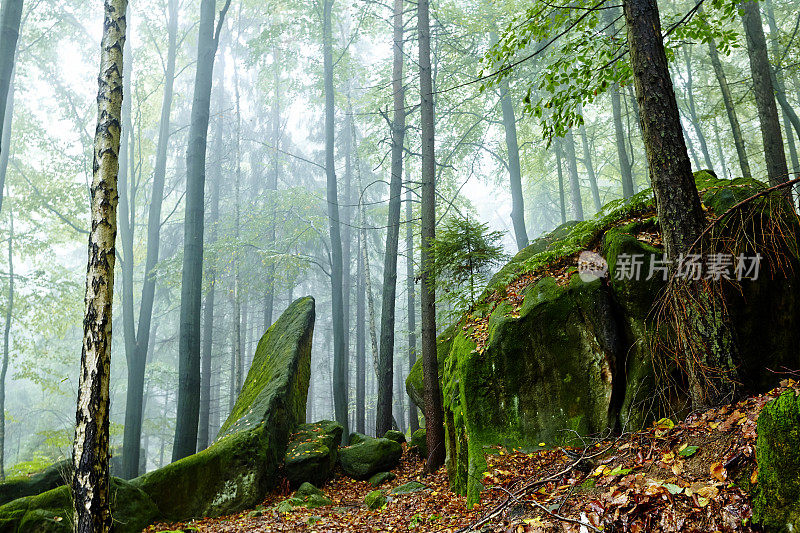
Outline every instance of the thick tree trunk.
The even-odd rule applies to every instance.
[[[389,206],[384,263],[383,289],[378,372],[378,395],[376,419],[376,435],[381,436],[391,429],[392,421],[393,378],[394,366],[393,362],[395,338],[395,313],[400,220],[402,188],[403,155],[405,131],[405,109],[403,67],[403,0],[394,0],[393,30],[393,55],[392,88],[394,110],[391,128],[391,173],[389,193]]]
[[[769,183],[775,185],[788,180],[788,171],[771,74],[758,0],[745,0],[741,5],[742,17],[746,38],[755,98],[760,123]]]
[[[20,30],[21,18],[23,7],[23,0],[4,0],[0,9],[0,129],[6,126],[5,114],[11,111],[6,108],[13,81],[15,60]],[[5,190],[5,174],[0,177],[0,211],[2,210],[3,194]],[[0,131],[0,139],[4,132]],[[4,145],[1,149],[7,149]]]
[[[218,397],[220,379],[216,376],[217,389],[215,394],[216,402],[212,398],[212,355],[214,335],[214,317],[217,278],[216,266],[212,263],[206,263],[206,274],[208,287],[203,308],[203,337],[201,369],[201,393],[199,415],[198,442],[198,451],[207,448],[212,441],[215,434],[212,430],[217,426],[212,423],[213,404],[216,403],[217,414],[219,409]],[[221,113],[224,108],[225,93],[222,81],[223,75],[219,75],[217,91],[217,106],[218,114],[215,125],[214,154],[211,178],[211,193],[208,224],[208,241],[211,246],[216,243],[218,234],[217,225],[219,214],[220,183],[222,178],[223,138],[223,122]],[[220,59],[220,70],[224,75],[224,54]]]
[[[593,165],[591,153],[588,138],[586,131],[585,125],[581,124],[579,127],[579,133],[581,138],[583,151],[583,162],[586,169],[590,184],[595,210],[596,212],[602,210],[602,202],[599,193],[596,176]],[[579,114],[583,114],[582,108],[579,104],[578,110]]]
[[[429,0],[418,0],[419,65],[421,102],[421,123],[422,137],[421,141],[422,163],[421,175],[422,217],[421,242],[421,296],[422,350],[424,381],[425,414],[427,433],[428,456],[426,463],[426,471],[434,472],[444,464],[445,456],[442,396],[440,387],[437,356],[435,300],[432,259],[429,249],[435,237],[436,213],[435,128],[434,101],[431,65],[431,43],[429,13]]]
[[[510,189],[512,200],[512,209],[511,216],[517,247],[520,250],[526,247],[529,243],[525,222],[524,196],[522,186],[522,177],[514,107],[509,94],[509,88],[507,80],[503,79],[500,85],[500,99],[508,158]]]
[[[109,392],[113,296],[118,193],[117,188],[121,125],[123,50],[126,33],[126,0],[105,0],[104,19],[97,104],[98,117],[93,154],[91,193],[92,202],[91,229],[89,240],[86,285],[84,331],[78,392],[73,460],[72,492],[74,508],[73,525],[76,533],[108,533],[112,526],[109,487]]]
[[[407,189],[406,196],[406,275],[408,306],[408,317],[407,321],[408,329],[408,371],[410,372],[416,362],[417,347],[416,324],[416,306],[414,261],[413,220],[413,212],[411,191]],[[409,401],[409,428],[412,433],[419,429],[419,421],[417,409],[413,402]]]
[[[173,462],[196,452],[198,432],[200,390],[201,310],[204,220],[204,196],[206,148],[214,61],[218,45],[219,31],[230,1],[226,1],[218,22],[216,34],[214,28],[216,0],[202,0],[198,42],[198,57],[190,124],[187,154],[187,188],[185,200],[184,251],[182,268],[179,337],[179,355],[177,416],[172,458]]]
[[[334,374],[333,379],[335,420],[344,427],[343,443],[347,444],[349,432],[348,409],[348,357],[344,331],[343,274],[342,242],[340,231],[339,205],[334,153],[335,134],[334,97],[332,43],[332,8],[333,0],[323,0],[323,68],[325,103],[325,164],[327,188],[327,210],[330,236],[331,260],[332,309],[334,347]]]
[[[577,169],[577,160],[575,152],[575,148],[574,137],[571,130],[567,130],[567,132],[563,138],[563,146],[565,149],[568,169],[569,173],[570,195],[573,220],[581,221],[584,220],[584,215],[580,187],[580,181]]]
[[[714,40],[712,38],[709,42],[709,54],[722,95],[724,104],[730,125],[733,138],[742,175],[745,179],[750,179],[752,176],[745,145],[733,98]]]
[[[655,0],[624,0],[624,9],[628,32],[628,41],[645,147],[666,254],[674,261],[687,250],[703,229],[705,221],[684,142],[677,104],[668,68],[662,37],[658,8]],[[688,288],[692,298],[687,313],[692,331],[685,332],[703,346],[696,355],[699,361],[687,354],[687,362],[692,400],[697,405],[712,402],[733,392],[736,379],[734,362],[737,358],[736,346],[716,295],[705,293],[698,283],[689,282]],[[703,369],[717,370],[725,373],[722,379],[709,380]],[[691,302],[703,302],[694,306]]]
[[[153,177],[153,187],[148,217],[148,235],[145,268],[145,277],[142,289],[138,327],[133,343],[133,353],[128,355],[128,381],[123,442],[123,475],[127,480],[139,476],[140,454],[140,444],[142,428],[144,377],[151,331],[151,322],[155,296],[156,279],[153,273],[159,258],[161,215],[170,131],[170,115],[173,93],[177,47],[178,6],[176,0],[170,0],[168,4],[169,13],[168,34],[168,50],[164,91],[159,126],[159,133]],[[126,267],[133,271],[133,253],[131,244],[129,256],[125,255]],[[133,167],[129,171],[132,179]],[[132,330],[133,316],[130,320]],[[130,296],[132,300],[132,286]]]

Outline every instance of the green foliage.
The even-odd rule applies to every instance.
[[[459,314],[475,304],[476,298],[486,281],[491,268],[502,261],[505,257],[500,241],[504,235],[501,231],[488,231],[488,225],[467,218],[451,217],[441,226],[430,248],[434,264],[434,277],[437,291],[454,306],[454,311]]]

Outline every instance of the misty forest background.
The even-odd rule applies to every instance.
[[[376,370],[380,346],[393,331],[393,417],[402,432],[425,424],[405,393],[404,382],[419,345],[420,178],[420,96],[416,2],[401,2],[402,72],[393,74],[394,4],[377,0],[312,2],[236,0],[222,22],[213,76],[206,164],[205,245],[202,267],[203,334],[198,449],[206,448],[230,410],[261,335],[293,299],[310,293],[318,302],[307,419],[333,419],[335,400],[346,402],[350,429],[375,435],[378,394]],[[506,256],[565,221],[592,217],[605,203],[650,187],[632,82],[616,84],[613,76],[596,75],[624,68],[625,57],[614,57],[626,35],[620,7],[611,4],[595,10],[594,38],[578,31],[556,40],[493,84],[480,77],[516,60],[544,36],[530,35],[522,46],[510,40],[528,7],[505,1],[439,0],[431,5],[431,53],[435,107],[437,228],[455,227],[455,220],[484,224],[483,233],[495,232]],[[0,183],[4,183],[0,229],[0,318],[5,334],[0,391],[0,448],[6,476],[26,473],[71,456],[83,317],[99,48],[103,14],[99,3],[82,0],[27,0],[24,4],[0,151]],[[171,462],[176,431],[180,308],[189,125],[195,77],[200,0],[132,0],[128,9],[112,357],[111,396],[111,444],[115,462],[139,446],[139,464],[117,464],[128,478]],[[699,31],[674,32],[667,39],[671,70],[693,169],[711,168],[721,177],[766,176],[765,158],[743,28],[739,16],[714,18],[714,39]],[[792,174],[800,168],[791,114],[800,103],[800,20],[795,0],[769,0],[760,3]],[[338,219],[329,217],[325,119],[324,28],[329,29],[333,111],[331,157],[338,189]],[[469,306],[469,286],[440,280],[437,317],[440,331]],[[660,5],[664,29],[702,15],[695,2],[681,0]],[[331,244],[330,222],[338,226],[341,241],[342,315],[331,314],[337,252]],[[402,192],[390,193],[392,137],[402,131]],[[346,384],[334,380],[334,318],[342,320]],[[398,249],[386,248],[390,199],[401,199]],[[563,103],[564,86],[580,93],[587,104],[574,110]],[[404,126],[394,132],[396,87],[401,87]],[[396,281],[386,274],[386,260],[397,255]],[[479,292],[490,267],[470,290]],[[141,427],[134,421],[141,406]]]

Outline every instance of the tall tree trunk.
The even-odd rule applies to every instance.
[[[4,128],[6,124],[5,116],[8,111],[7,106],[9,94],[12,90],[12,83],[14,75],[14,68],[23,8],[23,0],[4,0],[0,9],[0,128]],[[5,178],[5,173],[0,178],[0,212],[2,208]],[[0,138],[2,138],[2,131],[0,131]]]
[[[687,76],[686,80],[687,98],[689,117],[698,139],[705,164],[707,169],[713,169],[713,165],[711,159],[707,143],[701,127],[699,116],[696,110],[694,95],[693,75],[691,63],[691,54],[689,46],[684,46],[684,56],[686,64]]]
[[[406,195],[406,275],[408,306],[408,366],[409,374],[416,361],[417,348],[416,331],[416,306],[415,283],[413,228],[414,228],[411,190],[407,190]],[[417,409],[413,402],[409,401],[409,428],[412,433],[419,429],[419,422]]]
[[[765,38],[758,0],[745,0],[740,5],[746,38],[755,98],[760,123],[769,183],[775,185],[788,180],[788,171],[771,75],[771,69],[768,58]]]
[[[575,147],[574,138],[571,130],[567,130],[567,132],[563,138],[563,146],[565,149],[568,169],[569,173],[570,195],[573,220],[581,221],[584,220],[584,215],[580,187],[580,181],[577,169],[577,160],[575,152]]]
[[[524,196],[522,186],[522,177],[514,107],[509,92],[508,80],[503,79],[500,84],[500,99],[508,158],[510,189],[512,200],[512,209],[511,216],[518,251],[525,248],[529,243],[525,222]]]
[[[86,284],[84,329],[76,415],[76,424],[73,454],[72,494],[74,507],[73,524],[76,533],[108,533],[112,525],[109,488],[109,391],[116,228],[117,224],[117,181],[119,166],[121,111],[123,95],[123,51],[126,33],[126,0],[105,0],[104,19],[97,104],[98,116],[93,155],[91,194],[92,202],[91,230],[89,238]],[[3,104],[7,95],[3,94]]]
[[[562,138],[556,138],[553,142],[556,156],[559,194],[559,201],[561,224],[566,223],[567,219],[566,213],[565,192],[563,170],[563,165],[562,163],[563,159]]]
[[[233,387],[237,395],[241,389],[243,380],[243,357],[242,304],[240,266],[241,258],[239,253],[240,221],[240,208],[241,168],[241,127],[240,98],[238,82],[238,69],[234,61],[234,90],[236,114],[236,127],[235,150],[236,167],[234,181],[234,239],[235,247],[233,251],[233,320],[235,363],[235,373],[233,377]]]
[[[142,430],[144,378],[151,331],[151,324],[155,295],[156,279],[154,273],[159,258],[161,215],[170,131],[170,115],[173,93],[177,47],[178,8],[177,0],[169,0],[168,50],[155,165],[153,175],[153,187],[148,217],[148,230],[145,269],[145,277],[142,289],[138,327],[133,343],[133,353],[127,356],[128,368],[128,380],[123,441],[123,477],[130,479],[139,476],[140,454],[140,442]],[[125,260],[132,272],[133,266],[133,253],[131,245],[129,258],[126,251]],[[131,288],[130,296],[132,300],[132,280],[130,280]],[[131,180],[133,175],[133,167],[130,171]],[[130,320],[132,330],[133,316]]]
[[[656,0],[624,0],[623,4],[628,33],[628,42],[646,152],[666,254],[674,260],[687,251],[704,227],[705,221],[684,142],[677,103],[669,73]],[[689,305],[689,317],[697,331],[688,332],[704,343],[703,352],[697,354],[705,368],[726,370],[731,380],[721,379],[714,383],[714,392],[698,385],[707,385],[709,381],[701,381],[694,368],[694,358],[687,357],[690,385],[693,402],[699,405],[732,392],[735,374],[736,347],[731,333],[714,295],[704,294],[698,284],[691,284],[692,293],[706,305]]]
[[[11,323],[13,315],[14,293],[13,245],[14,231],[13,212],[9,212],[8,264],[8,274],[9,278],[8,291],[8,299],[6,307],[4,331],[3,344],[3,353],[2,366],[0,369],[0,481],[5,480],[5,443],[6,437],[5,402],[6,377],[9,364],[10,350],[10,339]],[[7,151],[8,143],[3,146]]]
[[[184,249],[181,284],[181,297],[179,335],[179,374],[176,427],[172,458],[173,462],[196,452],[198,432],[200,390],[201,308],[204,219],[204,196],[206,148],[214,61],[224,16],[231,2],[227,0],[220,14],[216,31],[214,27],[216,0],[202,0],[198,41],[198,57],[190,124],[187,154],[187,187],[185,203],[184,238]]]
[[[405,110],[403,68],[403,0],[394,0],[393,30],[393,56],[392,89],[394,110],[391,128],[391,173],[389,193],[389,207],[384,264],[383,289],[378,374],[378,393],[376,423],[376,435],[382,436],[392,427],[393,369],[395,314],[397,274],[397,259],[399,243],[400,216],[402,196],[403,155],[405,131]]]
[[[342,232],[342,293],[343,323],[344,343],[347,360],[347,386],[350,387],[350,345],[351,309],[352,279],[351,275],[352,231],[352,198],[353,158],[355,147],[354,120],[352,120],[353,110],[350,101],[350,81],[347,85],[347,110],[350,120],[346,120],[343,128],[345,135],[345,166],[342,195],[345,204],[340,212],[344,225]],[[348,394],[348,414],[350,411],[350,398]],[[347,41],[344,35],[342,40]]]
[[[335,126],[332,42],[332,8],[333,0],[323,0],[323,69],[325,101],[325,157],[327,204],[327,210],[330,236],[331,260],[332,310],[334,347],[334,374],[333,378],[335,419],[344,427],[343,440],[347,445],[349,433],[348,406],[348,356],[345,342],[343,292],[343,270],[342,243],[340,231],[339,206],[337,182],[335,170],[334,145],[335,141],[334,130]]]
[[[267,186],[269,201],[273,211],[271,220],[267,229],[267,243],[274,243],[276,236],[276,226],[278,222],[276,218],[277,206],[276,193],[281,172],[280,157],[281,132],[280,81],[280,49],[273,44],[273,77],[274,89],[272,113],[272,143],[274,148],[273,167]],[[264,331],[272,325],[274,309],[275,291],[275,265],[271,263],[267,265],[267,272],[264,311]]]
[[[436,200],[435,193],[436,179],[435,156],[435,124],[433,87],[431,65],[431,43],[429,13],[429,0],[418,0],[418,38],[421,105],[421,124],[422,136],[421,143],[422,161],[421,178],[422,214],[421,247],[421,306],[423,374],[428,453],[426,464],[426,472],[434,472],[444,464],[445,456],[443,410],[436,349],[436,334],[435,295],[432,259],[429,249],[435,237],[436,213]]]
[[[216,395],[217,401],[212,400],[212,356],[214,333],[214,318],[217,278],[216,264],[206,263],[207,290],[203,309],[203,333],[201,381],[201,392],[199,416],[198,441],[198,451],[207,448],[212,441],[215,434],[212,430],[217,425],[212,423],[213,403],[217,403],[216,412],[219,408],[218,398],[220,381],[216,375],[217,390]],[[223,74],[219,76],[217,90],[217,109],[219,114],[216,119],[215,124],[214,154],[211,178],[211,193],[208,224],[208,243],[213,246],[217,240],[218,230],[220,183],[222,179],[223,139],[223,121],[221,113],[224,108],[224,85],[221,81],[224,75],[224,54],[220,59],[220,70]]]
[[[590,184],[595,209],[596,213],[602,209],[602,202],[599,194],[599,190],[593,164],[588,138],[584,124],[582,122],[579,127],[579,131],[581,138],[584,158],[583,159],[584,165],[586,169]],[[583,115],[582,107],[579,104],[578,113]]]
[[[355,418],[356,432],[364,434],[366,430],[365,425],[365,410],[366,402],[365,398],[366,362],[365,313],[365,287],[363,254],[361,253],[363,232],[359,232],[358,241],[356,310],[356,414]],[[364,219],[359,217],[362,224]]]
[[[726,178],[730,176],[725,157],[721,138],[720,133],[719,125],[716,116],[713,116],[713,121],[715,140],[717,150],[717,154],[722,168],[722,173]]]
[[[716,45],[712,38],[709,42],[709,54],[722,95],[724,104],[730,125],[740,167],[743,177],[749,180],[752,176],[745,145],[733,98],[724,69],[720,60]]]

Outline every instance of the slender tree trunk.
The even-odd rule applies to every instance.
[[[687,128],[682,126],[682,130],[683,134],[684,142],[688,149],[695,167],[696,169],[700,170],[702,167],[693,143],[688,135]]]
[[[4,0],[0,9],[0,127],[5,127],[6,123],[5,116],[8,111],[7,106],[9,95],[13,90],[12,85],[14,74],[14,68],[23,8],[23,0]],[[5,173],[0,178],[0,211],[2,210],[3,194],[5,190]],[[2,131],[0,131],[0,138],[2,138]]]
[[[724,151],[721,139],[719,125],[716,116],[714,116],[713,121],[715,140],[717,151],[718,156],[722,169],[723,176],[728,177],[730,176],[729,172],[725,158]]]
[[[219,379],[217,375],[217,401],[212,400],[212,356],[214,333],[214,318],[217,278],[216,264],[206,263],[207,290],[203,310],[203,333],[201,381],[201,392],[199,416],[198,441],[198,450],[202,450],[208,447],[213,440],[212,423],[212,404],[216,403],[218,412]],[[218,114],[215,123],[214,155],[211,178],[211,193],[208,224],[208,243],[213,246],[216,242],[218,230],[220,183],[222,179],[223,139],[223,122],[221,113],[224,108],[224,85],[221,81],[223,75],[219,75],[217,91],[217,106]],[[220,71],[224,74],[224,54],[220,59]]]
[[[643,135],[666,255],[674,260],[687,251],[704,227],[705,221],[684,142],[677,103],[669,73],[656,0],[623,0],[631,62],[642,125]],[[704,368],[727,371],[726,378],[713,383],[715,391],[704,387],[710,382],[699,379],[692,356],[686,356],[693,403],[700,405],[733,392],[736,379],[734,362],[737,358],[736,347],[715,296],[705,294],[696,283],[689,287],[694,301],[701,301],[708,306],[688,304],[689,318],[697,331],[688,332],[703,343],[703,352],[697,355]]]
[[[707,143],[701,127],[699,116],[696,110],[694,95],[693,75],[691,63],[691,54],[689,46],[684,46],[684,56],[686,64],[687,76],[687,98],[690,121],[696,133],[703,157],[707,169],[713,169],[713,165],[711,159]]]
[[[243,380],[243,343],[242,320],[243,322],[240,267],[241,260],[239,252],[240,222],[240,212],[241,162],[241,128],[240,97],[238,83],[238,69],[234,63],[234,89],[236,113],[236,129],[235,152],[236,166],[234,184],[234,239],[235,247],[233,253],[233,303],[234,307],[233,320],[235,363],[235,373],[233,377],[233,386],[237,396],[241,389]]]
[[[556,138],[553,142],[556,156],[559,193],[559,203],[561,220],[561,224],[566,223],[567,219],[566,213],[565,192],[563,171],[563,167],[562,163],[563,159],[562,138]]]
[[[126,0],[105,0],[98,95],[98,119],[94,144],[93,172],[91,188],[92,220],[89,240],[86,285],[84,330],[77,404],[75,437],[73,451],[72,497],[74,506],[73,525],[76,533],[108,533],[112,526],[109,487],[109,393],[113,295],[118,194],[117,189],[121,124],[123,53],[126,31]],[[6,92],[1,98],[5,104]]]
[[[14,293],[13,245],[14,231],[13,212],[9,212],[8,264],[8,273],[9,277],[8,294],[8,299],[6,308],[3,344],[3,355],[2,366],[0,369],[0,481],[5,480],[5,449],[6,431],[5,408],[5,394],[7,370],[9,365],[10,349],[10,339],[11,323],[13,315]],[[7,149],[8,145],[2,146]]]
[[[724,69],[720,60],[716,45],[712,38],[709,42],[709,54],[722,95],[724,104],[730,125],[740,167],[743,177],[749,180],[752,176],[745,145],[733,98]]]
[[[227,0],[220,14],[216,33],[214,26],[216,0],[202,0],[198,42],[198,57],[189,133],[189,142],[187,152],[187,189],[185,202],[184,245],[181,286],[181,297],[179,335],[179,356],[177,416],[172,458],[174,462],[196,452],[199,419],[200,387],[201,313],[204,211],[205,165],[213,67],[224,16],[231,2]]]
[[[280,82],[280,49],[273,44],[273,79],[274,89],[272,113],[272,142],[274,147],[273,168],[267,185],[268,197],[273,212],[271,220],[267,230],[267,240],[270,244],[275,242],[276,234],[276,226],[278,222],[276,218],[277,206],[277,199],[275,194],[277,190],[281,171],[280,158],[281,131]],[[264,317],[264,331],[272,325],[274,309],[275,289],[275,265],[271,263],[267,265]]]
[[[503,79],[500,85],[500,99],[508,158],[510,188],[512,199],[512,209],[511,216],[517,246],[519,250],[525,248],[529,243],[525,222],[524,196],[522,186],[522,177],[514,107],[509,94],[509,88],[507,80]]]
[[[579,127],[579,132],[582,140],[583,156],[584,156],[583,160],[589,180],[595,209],[596,212],[602,210],[602,202],[599,194],[599,190],[593,164],[588,138],[584,124],[582,123]],[[583,111],[581,106],[578,107],[578,112],[582,115]]]
[[[361,252],[363,232],[359,232],[358,243],[357,274],[356,317],[356,414],[355,418],[356,432],[364,434],[366,430],[365,425],[365,408],[366,404],[365,397],[366,364],[365,311],[365,285],[363,256]],[[363,226],[363,218],[359,218]]]
[[[391,132],[392,143],[391,152],[391,175],[389,193],[389,207],[384,264],[383,289],[378,374],[378,394],[376,420],[376,435],[382,436],[392,427],[393,369],[397,268],[402,190],[403,155],[405,129],[405,110],[403,70],[403,0],[394,0],[393,33],[393,58],[392,87],[394,110]]]
[[[350,118],[344,122],[343,129],[345,136],[345,166],[342,195],[345,204],[341,210],[340,215],[345,224],[342,230],[342,291],[343,325],[344,343],[347,360],[347,386],[350,387],[350,341],[352,280],[351,275],[352,233],[352,186],[353,154],[355,147],[353,111],[350,102],[350,84],[348,80],[347,87],[347,112]],[[348,394],[348,414],[350,411],[350,398]],[[344,35],[342,40],[347,41]]]
[[[742,17],[746,38],[755,98],[760,123],[769,183],[775,185],[788,180],[788,171],[771,74],[758,0],[745,0],[741,5]]]
[[[142,430],[144,377],[151,332],[151,324],[155,295],[156,279],[154,273],[159,258],[161,215],[170,131],[170,115],[173,93],[177,47],[178,6],[176,0],[170,0],[168,4],[169,15],[168,32],[168,50],[164,89],[159,126],[159,133],[153,177],[153,187],[148,217],[148,235],[145,268],[145,277],[142,289],[138,327],[133,343],[133,353],[128,356],[128,379],[125,421],[123,441],[123,475],[127,480],[139,476],[140,454],[140,442]],[[125,254],[126,267],[133,271],[133,248],[131,243],[129,256]],[[130,282],[131,287],[130,296],[132,300],[132,278]],[[133,176],[133,167],[130,171],[131,180]],[[130,320],[132,330],[133,316]]]
[[[413,212],[411,191],[407,189],[406,196],[406,273],[408,308],[408,371],[410,372],[416,362],[417,347],[416,332],[416,306],[414,256],[413,227]],[[419,421],[417,409],[413,402],[409,401],[409,428],[412,433],[419,429]]]
[[[565,149],[569,174],[570,194],[573,220],[584,221],[584,215],[580,187],[580,182],[577,167],[577,160],[575,152],[575,147],[574,138],[571,130],[567,130],[567,132],[563,138],[563,145]]]
[[[347,444],[349,433],[348,406],[348,356],[345,342],[343,292],[343,270],[342,243],[340,228],[338,191],[335,170],[334,145],[335,141],[334,130],[335,126],[332,42],[332,10],[333,0],[323,0],[323,69],[325,101],[325,161],[327,188],[327,210],[330,235],[331,261],[332,305],[333,335],[334,339],[334,374],[333,378],[335,419],[344,427],[343,444]]]
[[[427,432],[428,455],[426,465],[426,472],[434,472],[445,463],[443,407],[438,368],[436,338],[435,292],[432,272],[433,266],[429,249],[435,237],[436,213],[435,183],[436,179],[435,156],[435,123],[431,61],[431,42],[429,16],[429,0],[418,0],[419,65],[421,102],[422,155],[421,186],[422,206],[421,270],[422,288],[421,293],[422,350],[424,381],[425,415]]]

